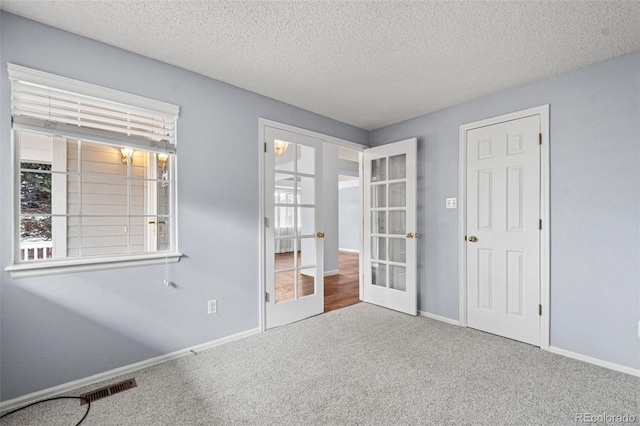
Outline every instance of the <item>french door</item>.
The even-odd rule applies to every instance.
[[[414,138],[365,150],[363,158],[364,164],[364,255],[364,278],[362,300],[412,315],[417,315],[416,248],[416,169],[417,139]]]
[[[265,201],[265,254],[266,292],[265,296],[266,316],[266,328],[272,328],[322,313],[324,309],[324,272],[322,206],[322,153],[323,141],[313,137],[266,126],[264,133],[265,159],[264,163]]]

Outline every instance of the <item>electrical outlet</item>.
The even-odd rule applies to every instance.
[[[446,208],[449,209],[453,209],[457,208],[457,199],[455,198],[447,198],[446,201]]]
[[[208,314],[215,314],[217,311],[217,300],[213,299],[215,300],[209,300],[208,303]]]

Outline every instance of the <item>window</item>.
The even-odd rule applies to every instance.
[[[15,246],[14,265],[7,269],[15,276],[73,271],[75,266],[92,269],[121,266],[132,262],[155,263],[178,259],[176,235],[176,196],[175,191],[177,106],[84,83],[10,64],[8,70],[12,85],[12,123],[15,160]]]

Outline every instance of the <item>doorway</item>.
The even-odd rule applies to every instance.
[[[360,274],[359,269],[359,253],[339,252],[338,233],[338,191],[339,171],[343,168],[338,149],[348,148],[358,158],[364,146],[303,129],[263,119],[259,119],[261,157],[260,166],[261,183],[260,187],[261,229],[261,307],[262,329],[272,328],[325,312],[325,306],[331,310],[350,305],[359,301]],[[356,173],[360,167],[355,163]]]
[[[349,148],[339,147],[337,152],[338,194],[338,274],[325,276],[325,312],[343,308],[360,302],[359,280],[360,274],[360,250],[361,240],[360,229],[362,221],[361,217],[360,152]]]
[[[460,126],[460,195],[461,199],[460,238],[460,321],[463,325],[549,349],[549,190],[548,105]]]

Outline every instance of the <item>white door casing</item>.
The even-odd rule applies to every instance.
[[[322,155],[323,141],[309,136],[267,126],[264,130],[265,155],[264,159],[265,211],[265,240],[266,328],[272,328],[322,313],[324,309],[324,275],[322,193]],[[276,187],[290,194],[276,200]],[[277,255],[281,261],[276,265]],[[281,226],[286,221],[287,227]]]
[[[538,308],[548,307],[548,264],[547,259],[548,227],[546,233],[540,229],[548,213],[548,148],[540,142],[548,140],[548,106],[461,126],[461,173],[464,165],[461,181],[461,237],[465,239],[461,244],[461,324],[548,349],[548,311],[543,317]]]
[[[363,216],[363,273],[362,300],[412,315],[417,315],[416,248],[416,217],[417,139],[413,138],[365,150],[363,157]]]

